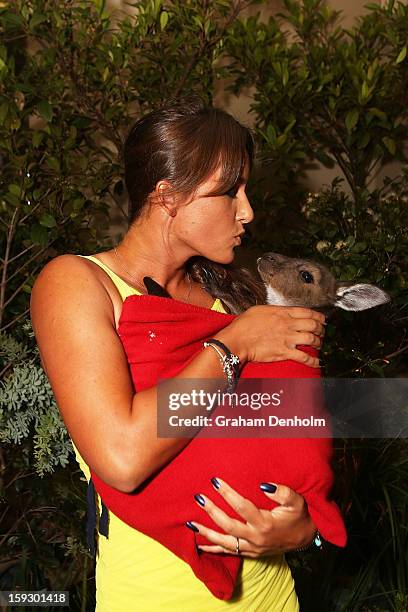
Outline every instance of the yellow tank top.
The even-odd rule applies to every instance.
[[[220,601],[212,595],[202,582],[197,579],[188,565],[161,544],[132,528],[110,513],[109,518],[109,537],[99,536],[96,569],[96,612],[155,612],[163,610],[174,612],[218,612],[230,610],[234,612],[299,612],[299,606],[290,569],[283,555],[259,559],[244,558],[234,596],[230,601]],[[136,289],[130,286],[94,256],[80,256],[85,257],[101,267],[110,277],[117,288],[123,300],[130,295],[141,295]],[[77,461],[87,480],[91,477],[89,469],[74,445]],[[216,299],[211,307],[214,311],[225,312],[220,300]],[[205,523],[205,514],[203,510],[203,523]]]

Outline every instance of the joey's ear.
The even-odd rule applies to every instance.
[[[336,291],[336,297],[335,306],[349,311],[360,311],[371,308],[390,301],[390,297],[385,291],[374,285],[360,283],[362,284],[346,285],[339,285]]]
[[[160,180],[156,185],[155,190],[156,200],[159,205],[166,211],[169,216],[173,217],[176,215],[177,211],[176,199],[170,183],[169,181],[165,180]]]

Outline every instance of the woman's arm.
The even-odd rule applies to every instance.
[[[106,483],[122,491],[130,492],[169,461],[189,442],[189,438],[157,438],[157,386],[134,394],[126,356],[116,331],[112,301],[108,291],[90,268],[79,257],[64,255],[49,262],[41,272],[33,288],[31,300],[31,317],[43,364],[68,431],[84,460]],[[292,358],[317,365],[309,356],[295,348],[296,344],[312,344],[319,347],[323,316],[307,309],[257,306],[242,314],[216,336],[240,357],[242,364],[248,359],[269,361]],[[217,354],[209,348],[200,352],[176,378],[215,378],[224,377]]]
[[[156,414],[157,386],[134,394],[126,356],[115,327],[113,307],[109,292],[91,270],[77,256],[64,255],[49,262],[41,272],[34,285],[31,298],[31,317],[44,369],[49,379],[60,411],[70,435],[86,463],[108,484],[122,491],[130,492],[174,456],[189,442],[189,438],[158,439]],[[188,368],[191,377],[219,377],[223,375],[217,356],[213,350],[206,350],[199,354],[194,368]]]

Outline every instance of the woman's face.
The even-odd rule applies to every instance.
[[[200,255],[219,263],[231,263],[234,258],[234,250],[241,242],[240,236],[245,232],[244,224],[251,222],[254,217],[253,211],[247,198],[245,190],[249,175],[249,164],[247,163],[236,187],[224,194],[212,196],[206,195],[216,189],[219,183],[220,169],[199,186],[193,199],[189,202],[180,206],[173,220],[175,232],[184,245],[190,252],[190,256]]]

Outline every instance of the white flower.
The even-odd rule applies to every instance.
[[[330,242],[325,240],[320,240],[316,245],[316,247],[317,251],[322,252],[327,250],[331,247],[331,243]]]

